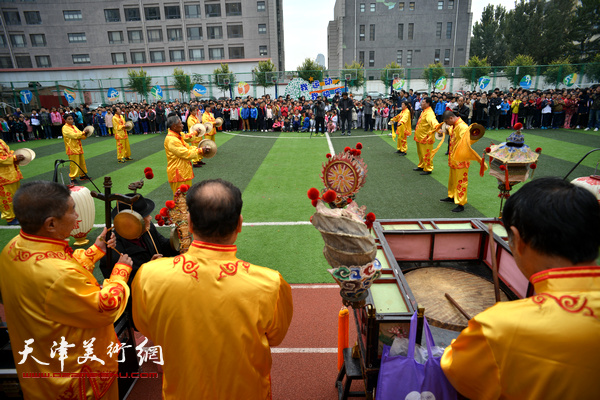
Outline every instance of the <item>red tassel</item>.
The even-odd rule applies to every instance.
[[[508,168],[505,168],[505,188],[508,192],[510,190],[509,173]]]
[[[480,169],[479,173],[480,177],[483,177],[485,172],[485,154],[484,154],[481,159],[480,165]]]

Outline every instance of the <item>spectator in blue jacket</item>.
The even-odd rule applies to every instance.
[[[249,119],[250,117],[250,111],[246,103],[244,103],[241,110],[240,111],[240,116],[242,120],[242,125],[243,129],[242,132],[250,131]]]
[[[258,111],[253,103],[251,103],[249,108],[250,112],[250,119],[249,121],[250,125],[250,129],[254,132],[258,131],[257,130],[257,126],[256,122],[258,117]]]
[[[436,103],[434,111],[437,119],[439,123],[443,122],[442,119],[442,115],[446,110],[446,103],[445,99],[442,98]]]

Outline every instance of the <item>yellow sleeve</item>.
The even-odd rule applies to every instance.
[[[121,118],[120,118],[117,116],[113,116],[113,128],[115,128],[118,130],[122,130],[124,125],[125,124],[121,123]]]
[[[389,120],[392,122],[399,122],[397,121],[401,118],[402,114],[401,113],[397,114]]]
[[[73,257],[83,266],[89,271],[92,272],[95,267],[95,263],[101,259],[105,254],[105,253],[94,244],[87,249],[78,249],[73,252]]]
[[[431,112],[432,113],[428,113],[427,118],[427,120],[426,120],[431,127],[434,127],[438,125],[439,124],[435,116],[435,113]]]
[[[14,156],[14,152],[9,150],[8,146],[0,139],[2,146],[0,146],[0,164],[5,165],[13,165],[16,161],[16,157]]]
[[[77,128],[73,125],[74,130],[71,128],[66,124],[65,124],[62,129],[62,133],[63,137],[64,137],[75,140],[85,138],[82,132]]]
[[[175,140],[169,140],[167,143],[167,149],[171,152],[176,156],[183,159],[190,160],[196,157],[197,155],[202,153],[198,148],[194,147],[189,147],[184,145],[180,142]]]
[[[277,302],[275,306],[273,318],[267,329],[266,336],[270,346],[278,346],[284,339],[292,319],[293,311],[293,306],[291,288],[289,285],[280,274],[280,281]]]
[[[46,295],[45,310],[47,318],[59,323],[80,328],[97,328],[112,324],[119,318],[125,309],[130,292],[127,282],[132,267],[119,263],[115,265],[109,279],[104,280],[102,288],[93,277],[73,267],[66,269],[65,273],[53,283]]]
[[[441,366],[446,376],[456,390],[464,396],[471,399],[499,399],[501,389],[499,375],[499,369],[494,355],[484,334],[482,326],[475,320],[471,318],[467,328],[463,330],[457,339],[453,340],[450,346],[446,348],[441,360]]]

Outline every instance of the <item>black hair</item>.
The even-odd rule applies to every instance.
[[[600,206],[595,196],[585,189],[555,177],[544,177],[529,182],[508,199],[503,209],[503,220],[510,239],[513,235],[510,229],[513,225],[518,231],[523,241],[536,251],[545,255],[564,257],[574,264],[594,261],[598,258],[600,243]]]
[[[193,227],[193,233],[203,238],[220,240],[228,237],[236,231],[243,203],[240,190],[230,182],[220,179],[210,179],[193,185],[188,191],[186,198],[189,214]]]
[[[47,181],[32,181],[24,184],[18,189],[13,198],[13,203],[15,215],[19,222],[23,231],[29,234],[36,234],[42,227],[47,218],[52,217],[61,218],[68,210],[68,201],[72,194],[66,185]]]
[[[431,97],[428,96],[421,99],[424,100],[430,107],[433,102]]]

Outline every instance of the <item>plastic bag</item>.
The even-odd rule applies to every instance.
[[[401,337],[396,337],[394,340],[390,350],[390,356],[395,356],[399,355],[406,356],[408,351],[409,339]],[[415,352],[414,357],[415,361],[421,364],[425,364],[428,358],[427,348],[426,348],[418,344],[415,347]],[[440,358],[443,354],[445,350],[443,347],[436,346],[432,346],[432,351],[434,358]]]

